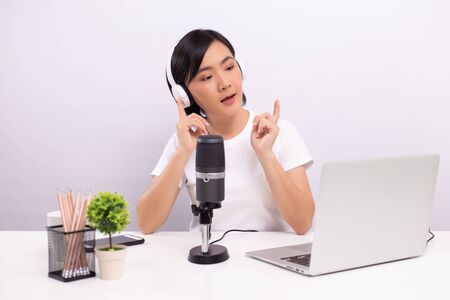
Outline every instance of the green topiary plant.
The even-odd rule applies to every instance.
[[[124,197],[116,193],[112,194],[109,192],[101,192],[94,196],[87,209],[87,218],[90,225],[98,230],[102,233],[109,235],[109,250],[114,250],[112,244],[112,234],[122,231],[130,222],[130,214],[127,208],[128,204]]]

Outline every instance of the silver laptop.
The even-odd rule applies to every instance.
[[[322,169],[315,220],[313,243],[304,244],[247,252],[246,255],[302,274],[312,276],[346,270],[419,256],[424,253],[430,224],[432,205],[439,162],[439,154],[415,156],[325,163]]]

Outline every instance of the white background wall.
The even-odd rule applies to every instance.
[[[350,159],[436,152],[442,155],[434,203],[432,229],[450,231],[450,120],[450,2],[398,0],[366,1],[226,1],[215,3],[208,1],[54,1],[26,1],[0,0],[0,195],[1,207],[0,230],[43,230],[46,212],[57,209],[56,190],[69,187],[86,192],[117,191],[129,200],[133,221],[128,229],[136,229],[135,210],[137,199],[149,183],[149,175],[176,123],[176,108],[165,83],[164,70],[169,48],[184,34],[194,28],[211,28],[219,31],[231,41],[247,68],[245,87],[249,108],[258,112],[271,111],[275,97],[281,99],[281,113],[298,127],[315,159],[315,166],[308,172],[312,188],[316,196],[321,165],[327,160]],[[187,193],[183,190],[164,229],[186,230],[190,219]]]

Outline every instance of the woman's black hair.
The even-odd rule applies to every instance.
[[[189,83],[196,75],[199,69],[204,56],[209,47],[214,41],[218,41],[225,45],[230,51],[234,58],[235,54],[235,50],[229,41],[223,35],[213,30],[197,29],[189,32],[181,39],[174,49],[171,60],[171,69],[174,81],[183,87],[191,100],[191,106],[185,109],[187,115],[194,113],[200,114],[201,109],[194,100],[192,95],[185,84],[185,82]],[[246,97],[243,93],[243,106],[246,102]],[[167,81],[170,92],[171,90],[171,84]]]

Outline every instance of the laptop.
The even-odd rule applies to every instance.
[[[301,244],[247,252],[246,255],[305,275],[313,276],[352,269],[419,256],[424,253],[428,236],[436,180],[439,162],[439,154],[426,155],[325,163],[322,168],[314,228],[314,237],[312,243]]]

